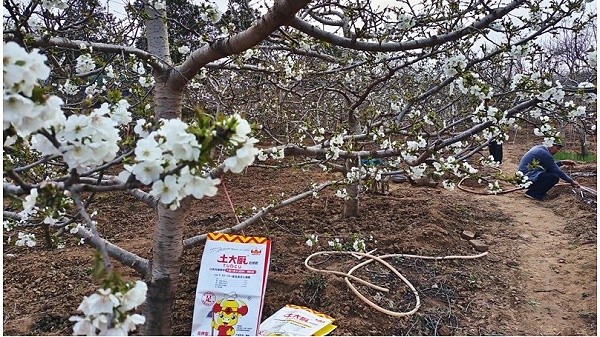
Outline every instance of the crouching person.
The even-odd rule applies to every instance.
[[[574,180],[561,170],[560,166],[574,166],[575,162],[571,160],[554,161],[553,155],[557,153],[562,148],[562,144],[555,142],[552,146],[538,145],[531,148],[522,158],[519,165],[518,170],[525,174],[532,183],[524,195],[530,198],[541,201],[549,190],[562,179],[569,183],[575,188],[580,188],[579,183]]]

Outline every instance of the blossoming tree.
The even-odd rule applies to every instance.
[[[102,287],[79,305],[84,317],[73,316],[76,334],[128,333],[144,322],[147,335],[171,334],[171,312],[184,249],[203,243],[205,235],[184,238],[183,221],[190,199],[215,196],[223,172],[240,173],[257,159],[307,156],[326,170],[342,173],[343,188],[335,193],[346,200],[346,216],[357,215],[362,181],[379,179],[387,171],[401,171],[415,181],[428,174],[442,181],[445,188],[453,188],[455,178],[477,173],[472,158],[492,140],[503,142],[520,119],[537,124],[536,133],[552,143],[559,136],[552,122],[583,117],[596,120],[585,111],[596,99],[589,82],[570,84],[568,91],[550,74],[540,71],[539,37],[553,33],[563,22],[578,30],[596,17],[583,0],[555,0],[543,5],[522,0],[469,2],[401,1],[393,6],[368,2],[277,0],[267,11],[252,10],[244,1],[231,1],[224,14],[211,2],[202,2],[177,13],[194,15],[195,19],[170,17],[168,7],[187,3],[146,0],[128,5],[122,18],[112,16],[97,2],[50,0],[23,2],[7,0],[5,6],[4,55],[4,193],[23,198],[22,210],[5,210],[5,227],[40,225],[51,244],[51,231],[70,232],[100,251],[105,279]],[[128,192],[157,210],[152,256],[146,260],[100,237],[96,222],[86,209],[95,193]],[[294,197],[265,207],[227,232],[241,229],[273,210],[312,195],[330,184],[325,183]],[[146,282],[127,283],[112,275],[111,257],[138,271]],[[33,233],[19,232],[17,245],[35,245]],[[128,313],[145,301],[144,316]],[[385,166],[362,165],[376,159],[386,159]],[[258,138],[276,146],[257,148]],[[262,125],[258,137],[249,121]],[[595,55],[585,65],[595,71]],[[514,176],[517,183],[526,184],[522,177]]]

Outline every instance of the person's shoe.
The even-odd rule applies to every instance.
[[[543,201],[540,199],[538,199],[526,193],[524,194],[525,196],[526,197],[530,199],[538,201]]]

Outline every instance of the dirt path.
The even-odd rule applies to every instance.
[[[512,218],[511,226],[500,235],[484,235],[485,240],[492,243],[490,253],[506,259],[505,264],[514,270],[515,279],[508,284],[513,284],[507,291],[512,292],[514,300],[513,304],[504,317],[514,322],[508,324],[518,328],[514,333],[520,335],[577,335],[589,328],[589,319],[595,319],[596,301],[596,245],[573,244],[572,236],[565,232],[569,219],[563,215],[565,210],[553,210],[548,202],[537,202],[524,197],[522,191],[496,196],[475,196],[483,202],[487,201],[506,211]]]

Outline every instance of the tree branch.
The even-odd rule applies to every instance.
[[[386,52],[404,51],[409,50],[431,47],[459,39],[475,31],[485,28],[494,21],[506,15],[526,2],[526,0],[515,0],[506,6],[492,11],[484,17],[470,25],[461,29],[448,33],[427,38],[397,43],[365,42],[350,38],[344,38],[320,29],[296,17],[291,21],[290,26],[299,30],[304,33],[317,39],[325,41],[341,47],[357,50],[367,51]]]
[[[139,256],[111,243],[105,239],[101,239],[102,243],[101,244],[105,246],[109,256],[120,262],[122,264],[132,268],[141,275],[145,275],[147,273],[149,266],[148,260]],[[91,244],[91,240],[93,236],[90,232],[79,230],[75,235],[83,239],[84,239],[92,245],[93,248],[98,248]]]
[[[264,208],[249,218],[235,226],[215,231],[221,233],[234,233],[242,230],[268,214],[274,211],[313,195],[313,193],[318,192],[327,187],[335,183],[334,181],[329,181],[318,186],[310,190],[284,200],[276,205],[272,204]],[[199,245],[205,241],[207,237],[207,234],[204,234],[196,236],[183,240],[184,250]]]
[[[88,241],[93,246],[100,251],[102,256],[105,269],[110,272],[112,269],[112,264],[110,261],[109,255],[107,250],[106,243],[103,241],[98,232],[94,222],[91,218],[84,206],[77,192],[71,190],[71,196],[77,208],[80,215],[87,225],[90,230],[91,236]]]
[[[79,50],[81,46],[90,47],[97,51],[101,51],[109,53],[122,53],[135,55],[157,69],[167,69],[171,67],[163,62],[158,63],[154,60],[161,60],[154,55],[146,51],[133,47],[110,44],[106,43],[99,43],[80,40],[72,40],[65,38],[56,37],[52,38],[42,37],[38,37],[33,39],[32,45],[39,47],[54,47],[67,48]],[[161,63],[165,64],[162,66],[159,64]]]
[[[492,121],[488,121],[474,126],[469,129],[462,132],[453,137],[447,139],[441,142],[435,146],[432,150],[437,150],[441,149],[484,130],[485,129],[493,125]],[[535,98],[530,100],[523,102],[510,109],[506,111],[507,117],[511,117],[518,113],[519,113],[533,107],[541,101]]]
[[[158,204],[158,199],[147,193],[139,189],[134,189],[132,190],[127,190],[127,194],[128,193],[137,199],[145,203],[149,206],[155,209]]]
[[[22,188],[14,184],[4,182],[3,185],[3,193],[7,195],[21,195],[25,193],[26,193]]]
[[[228,38],[218,40],[208,46],[205,46],[192,52],[182,65],[176,68],[172,73],[172,84],[176,87],[181,87],[198,73],[200,69],[210,62],[217,60],[221,58],[242,52],[260,43],[280,27],[290,22],[298,11],[311,1],[309,0],[280,0],[275,2],[272,8],[251,27],[243,31]]]
[[[89,230],[78,230],[76,235],[84,239],[93,247],[99,250],[103,257],[103,261],[107,270],[111,270],[112,266],[109,257],[112,257],[124,264],[131,267],[142,275],[146,274],[148,267],[148,261],[111,243],[106,240],[101,238],[93,221],[83,206],[83,204],[76,191],[71,191],[73,200],[78,208],[80,214],[86,223]]]

